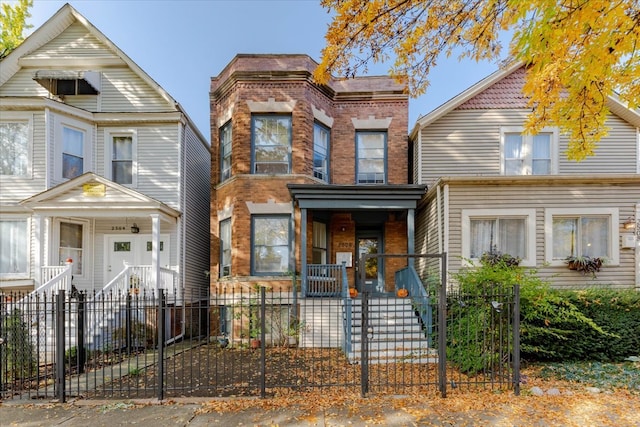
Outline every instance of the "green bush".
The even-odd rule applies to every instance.
[[[599,288],[583,289],[584,290],[556,291],[558,295],[578,308],[583,315],[590,318],[608,333],[604,335],[580,324],[566,324],[562,327],[571,330],[568,343],[552,342],[546,344],[553,355],[546,360],[599,361],[616,362],[621,361],[630,356],[640,355],[640,292],[632,290],[619,290]]]
[[[29,378],[35,374],[37,366],[35,349],[32,343],[28,325],[23,319],[22,312],[16,309],[4,316],[0,316],[0,331],[2,331],[2,336],[6,341],[0,349],[0,365],[5,365],[8,376],[6,380],[12,381],[13,380]]]
[[[459,300],[464,302],[466,298],[477,299],[484,294],[490,301],[492,293],[501,293],[500,289],[510,289],[516,284],[520,284],[521,320],[521,353],[524,359],[552,359],[559,356],[558,349],[572,344],[577,330],[588,330],[591,334],[605,339],[614,336],[600,327],[594,320],[583,313],[577,305],[560,293],[552,289],[549,283],[538,277],[536,269],[527,269],[506,261],[512,258],[502,254],[499,258],[486,256],[482,257],[480,266],[465,268],[453,275],[454,282],[458,284]],[[501,350],[509,352],[511,343],[497,342],[512,334],[507,318],[503,315],[497,321],[490,304],[483,304],[481,309],[471,309],[469,304],[462,308],[457,308],[453,302],[449,310],[452,315],[448,329],[448,355],[451,361],[464,371],[471,374],[486,370],[496,370],[495,360],[505,360],[504,355],[495,353]],[[481,336],[476,329],[482,330]]]

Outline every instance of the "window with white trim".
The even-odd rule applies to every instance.
[[[291,143],[292,139],[291,116],[275,115],[252,115],[252,173],[257,174],[286,174],[290,173],[291,167]]]
[[[92,129],[91,125],[65,117],[66,118],[57,118],[56,133],[56,175],[57,179],[72,179],[88,171],[93,169],[91,151],[91,147]]]
[[[225,277],[231,275],[231,219],[229,218],[224,220],[219,223],[220,247],[220,268],[219,277]]]
[[[606,259],[608,264],[617,264],[619,260],[618,231],[617,227],[618,221],[618,211],[614,208],[570,208],[562,209],[549,209],[545,210],[546,234],[546,261],[554,265],[562,265],[568,256],[580,256],[597,257]]]
[[[135,129],[105,129],[105,156],[106,162],[105,166],[106,172],[106,176],[116,183],[135,187],[137,184],[137,133]]]
[[[535,209],[470,209],[462,211],[462,250],[463,258],[473,261],[479,260],[485,252],[497,252],[510,255],[521,259],[521,265],[528,266],[535,266]]]
[[[221,167],[221,182],[226,180],[231,177],[232,160],[232,125],[231,121],[230,121],[220,128],[220,145]]]
[[[11,112],[3,112],[3,118],[8,119],[0,121],[0,175],[7,176],[17,176],[24,177],[30,175],[31,161],[31,132],[32,124],[30,119],[9,119]]]
[[[556,156],[557,148],[557,132],[544,130],[538,134],[532,135],[524,134],[520,128],[512,128],[506,127],[501,129],[501,149],[502,159],[501,170],[504,175],[547,175],[555,173],[557,160]]]
[[[29,234],[28,222],[27,218],[9,217],[2,217],[0,220],[0,277],[5,278],[24,278],[29,276]]]
[[[252,274],[261,275],[274,275],[285,274],[289,269],[290,239],[290,221],[291,219],[289,215],[252,215]]]
[[[59,264],[62,265],[70,257],[73,261],[73,275],[83,276],[83,255],[84,239],[84,224],[80,223],[60,221],[59,226]]]
[[[330,132],[328,128],[316,122],[314,125],[314,142],[313,165],[313,176],[328,183],[329,181],[329,152]]]

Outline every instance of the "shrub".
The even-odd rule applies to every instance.
[[[2,338],[6,340],[0,349],[0,365],[6,366],[6,371],[9,375],[6,379],[10,381],[18,379],[28,378],[34,375],[37,367],[35,349],[31,340],[30,331],[27,323],[23,319],[22,313],[19,309],[15,309],[5,316],[0,313],[0,330],[3,334]]]
[[[521,353],[524,358],[539,359],[558,357],[558,347],[566,346],[577,330],[588,330],[596,336],[604,338],[614,336],[604,330],[591,318],[582,313],[578,306],[558,292],[551,289],[550,284],[538,277],[536,269],[527,269],[502,260],[514,258],[507,255],[501,255],[497,262],[494,256],[483,257],[480,261],[480,266],[464,268],[452,277],[458,285],[459,301],[464,302],[466,297],[477,299],[483,294],[491,301],[491,295],[502,293],[501,289],[510,289],[516,284],[520,284],[521,322]],[[504,355],[494,353],[498,351],[509,351],[510,342],[505,343],[496,341],[510,335],[508,320],[504,315],[498,320],[491,304],[483,304],[482,309],[472,308],[466,302],[464,307],[456,308],[456,304],[452,302],[450,311],[452,315],[448,335],[448,356],[459,368],[468,373],[476,373],[483,369],[496,370],[495,360],[504,360]],[[482,329],[481,340],[477,340],[477,327]]]

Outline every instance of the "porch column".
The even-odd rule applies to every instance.
[[[301,236],[300,241],[301,267],[302,271],[301,272],[301,293],[303,297],[306,296],[307,280],[307,214],[307,208],[301,208],[301,225],[300,230]],[[295,270],[295,263],[294,268]]]
[[[415,252],[415,209],[407,209],[407,252],[409,254],[414,254]],[[415,258],[409,258],[408,266],[414,267],[415,262]]]
[[[152,282],[155,286],[155,290],[159,289],[160,285],[159,281],[160,275],[160,262],[159,264],[160,252],[159,242],[160,236],[160,223],[159,214],[151,214],[150,216],[152,220],[152,268],[151,270]]]
[[[43,217],[39,214],[32,214],[33,228],[33,234],[34,238],[31,244],[33,249],[34,261],[34,272],[33,276],[34,282],[34,289],[36,289],[43,283],[42,278],[42,269],[44,252],[43,250],[44,246],[43,227]]]

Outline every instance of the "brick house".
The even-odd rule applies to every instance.
[[[331,281],[330,267],[345,265],[348,286],[362,290],[365,285],[375,294],[390,295],[395,291],[394,272],[408,264],[406,260],[391,259],[368,265],[365,284],[357,280],[359,254],[367,253],[412,253],[414,243],[414,212],[426,186],[409,184],[408,117],[408,97],[403,86],[389,77],[361,77],[350,79],[332,79],[326,86],[313,83],[312,73],[318,64],[306,55],[241,55],[235,57],[211,82],[212,188],[211,229],[212,236],[211,280],[212,294],[222,286],[240,286],[258,283],[282,289],[290,289],[292,272],[296,273],[303,297],[339,295],[344,286]]]

